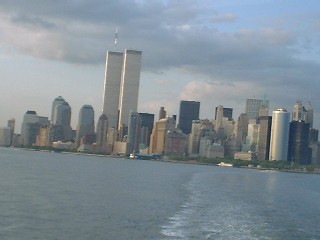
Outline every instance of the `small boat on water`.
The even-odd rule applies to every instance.
[[[233,164],[229,163],[221,162],[217,165],[219,166],[226,167],[233,167]]]

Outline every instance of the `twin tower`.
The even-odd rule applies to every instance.
[[[108,51],[106,57],[106,63],[104,87],[103,102],[103,114],[105,114],[108,120],[108,129],[112,128],[120,130],[120,127],[124,125],[127,126],[129,118],[130,111],[137,111],[141,65],[142,52],[134,50],[126,50],[123,52],[116,52]]]

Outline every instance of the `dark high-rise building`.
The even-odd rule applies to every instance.
[[[107,138],[108,124],[108,120],[105,114],[103,114],[99,117],[97,125],[96,138],[96,144],[101,148],[105,147],[106,146]]]
[[[151,135],[154,123],[154,114],[146,113],[139,113],[141,121],[140,139],[140,143],[146,145],[144,146],[149,146],[150,142],[150,135]]]
[[[82,144],[83,143],[89,143],[93,139],[92,135],[94,135],[94,111],[92,106],[90,105],[83,105],[83,106],[80,110],[79,114],[79,118],[77,127],[76,136],[76,142],[78,146],[81,144],[81,138],[83,138]]]
[[[258,136],[259,134],[258,143],[257,158],[260,160],[269,160],[270,139],[271,135],[271,129],[272,117],[270,116],[263,116],[259,117],[259,131]]]
[[[311,128],[309,130],[309,144],[317,143],[318,141],[319,130],[318,130]]]
[[[40,125],[39,123],[39,119],[35,111],[27,111],[25,115],[24,116],[21,129],[22,143],[23,146],[32,146],[36,141],[36,137],[38,133]]]
[[[166,118],[166,112],[164,108],[165,107],[160,107],[159,114],[159,120],[162,119]]]
[[[196,101],[186,101],[182,100],[180,103],[179,118],[178,126],[184,134],[189,134],[191,133],[192,125],[192,121],[195,120],[199,120],[200,102]]]
[[[309,140],[309,132],[310,124],[305,122],[306,121],[292,121],[290,124],[289,140],[288,155],[288,160],[302,164],[310,164],[311,162],[311,149],[308,142]]]
[[[231,108],[224,108],[223,106],[223,117],[229,118],[228,119],[230,122],[233,118],[232,117],[233,113],[233,109]],[[215,119],[216,121],[218,107],[216,107],[215,110]]]
[[[128,125],[127,144],[127,153],[139,153],[140,139],[140,138],[141,118],[138,112],[130,112]]]

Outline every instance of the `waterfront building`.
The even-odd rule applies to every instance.
[[[311,163],[316,165],[320,165],[320,142],[315,142],[311,144],[310,145],[310,146],[312,150],[312,152]]]
[[[246,138],[248,131],[248,126],[249,122],[248,115],[245,113],[241,113],[238,119],[237,125],[238,125],[237,127],[239,132],[241,132],[241,138],[241,142],[243,142],[247,139]],[[240,134],[238,135],[239,137],[240,135]]]
[[[141,121],[140,140],[140,144],[145,145],[143,146],[148,147],[150,144],[150,135],[151,135],[154,123],[154,114],[146,113],[139,113]]]
[[[270,147],[269,156],[269,160],[288,160],[288,149],[289,137],[290,115],[288,111],[284,109],[278,109],[274,111],[273,110],[272,119],[271,132]]]
[[[14,134],[15,130],[15,119],[13,118],[9,120],[8,119],[7,126],[8,127],[11,129],[12,135]]]
[[[259,124],[258,143],[257,151],[256,156],[257,154],[257,159],[262,160],[269,160],[270,139],[271,135],[271,126],[272,120],[271,116],[260,116],[259,119]]]
[[[164,152],[164,148],[166,132],[170,130],[174,130],[175,128],[176,123],[173,118],[167,117],[168,118],[163,118],[156,122],[155,122],[150,139],[150,144],[149,153],[163,154]]]
[[[319,130],[318,130],[311,128],[309,130],[309,144],[312,144],[318,142],[318,140]]]
[[[92,138],[91,136],[94,134],[94,111],[92,106],[90,105],[83,105],[79,113],[78,123],[76,133],[76,140],[77,146],[79,146],[81,142],[81,138],[85,137],[88,141],[90,140],[91,142]],[[83,143],[87,143],[86,141],[82,141]]]
[[[309,146],[309,132],[310,124],[305,122],[306,121],[292,121],[290,124],[289,140],[288,159],[290,161],[296,162],[302,164],[310,164],[312,155],[311,150]]]
[[[178,128],[181,129],[182,133],[186,134],[190,134],[191,133],[192,121],[195,120],[199,120],[200,102],[196,101],[186,101],[182,100],[180,102],[179,117]]]
[[[100,150],[104,150],[106,146],[107,142],[108,123],[108,120],[105,114],[103,114],[99,117],[97,125],[96,138],[96,143]]]
[[[0,130],[0,146],[5,146],[7,147],[11,146],[12,138],[12,131],[10,127],[1,127]]]
[[[15,131],[15,119],[13,118],[9,120],[8,119],[7,126],[8,127],[11,129],[11,134],[10,145],[12,145],[12,139],[14,135]]]
[[[259,128],[260,126],[257,119],[251,119],[250,121],[249,119],[248,130],[245,144],[243,144],[242,149],[242,151],[252,152],[256,152],[257,150],[258,140],[259,132]]]
[[[184,156],[187,151],[188,136],[185,134],[180,130],[170,130],[166,132],[165,137],[164,151],[164,155],[180,156]]]
[[[133,153],[139,153],[140,148],[140,144],[141,116],[138,112],[130,112],[128,127],[127,142],[127,148],[126,152],[130,154]]]
[[[36,137],[38,133],[40,125],[39,123],[39,119],[35,111],[27,111],[24,116],[21,128],[21,144],[24,146],[32,146],[36,141]]]
[[[216,138],[221,139],[225,138],[224,137],[223,119],[223,107],[224,106],[220,105],[216,107],[216,111],[215,122],[214,128],[217,136],[216,137]]]
[[[192,123],[192,128],[191,133],[189,137],[189,141],[188,152],[189,156],[198,156],[199,152],[199,146],[201,135],[201,126],[202,128],[201,120],[193,120]]]
[[[53,115],[51,120],[53,129],[52,134],[52,138],[55,142],[60,140],[64,141],[68,141],[72,140],[72,129],[70,125],[71,123],[71,108],[69,104],[60,96],[60,97],[56,98],[53,103],[53,112],[52,110]]]
[[[117,52],[107,51],[104,87],[103,102],[103,113],[108,117],[108,127],[118,129],[122,126],[128,124],[129,116],[130,111],[137,111],[138,97],[140,77],[142,52],[134,50],[126,50],[123,52]]]
[[[58,96],[57,99],[56,97],[52,103],[51,114],[51,121],[54,121],[56,113],[56,106],[60,104],[63,104],[65,101],[63,97],[62,96]]]
[[[208,136],[205,136],[201,137],[199,145],[199,155],[200,157],[213,158],[224,158],[224,148],[221,144],[212,142],[211,138]]]
[[[38,135],[37,135],[35,144],[36,146],[45,147],[49,147],[51,145],[50,140],[50,126],[40,126]]]
[[[251,161],[256,160],[256,154],[253,152],[236,152],[234,155],[234,159],[236,159],[246,161]]]

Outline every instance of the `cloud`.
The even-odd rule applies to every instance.
[[[236,11],[231,7],[225,11],[218,9],[216,4],[209,0],[195,1],[191,0],[151,1],[142,0],[132,1],[127,0],[113,1],[98,0],[86,1],[67,1],[63,0],[51,1],[31,1],[3,0],[0,6],[0,44],[7,54],[13,52],[41,59],[57,60],[68,63],[98,66],[103,66],[105,59],[105,50],[114,48],[115,29],[118,28],[119,36],[118,49],[133,48],[143,51],[142,73],[154,74],[154,76],[177,70],[182,74],[177,79],[185,85],[174,83],[168,92],[177,91],[177,96],[162,104],[168,104],[178,98],[198,98],[204,102],[211,98],[216,100],[220,98],[230,105],[253,95],[260,96],[265,94],[276,103],[288,105],[301,96],[317,96],[319,87],[320,62],[307,58],[317,44],[313,31],[304,30],[301,35],[301,26],[297,29],[290,25],[292,15],[286,13],[277,17],[283,23],[275,26],[273,16],[262,24],[251,22],[258,19],[246,19],[246,12]],[[301,43],[306,39],[312,39],[305,48]],[[157,86],[156,76],[149,80]],[[314,28],[319,29],[319,22],[314,22]],[[192,79],[185,83],[183,78],[187,77]],[[319,100],[315,100],[315,106],[320,104]],[[146,108],[152,108],[145,103]]]

